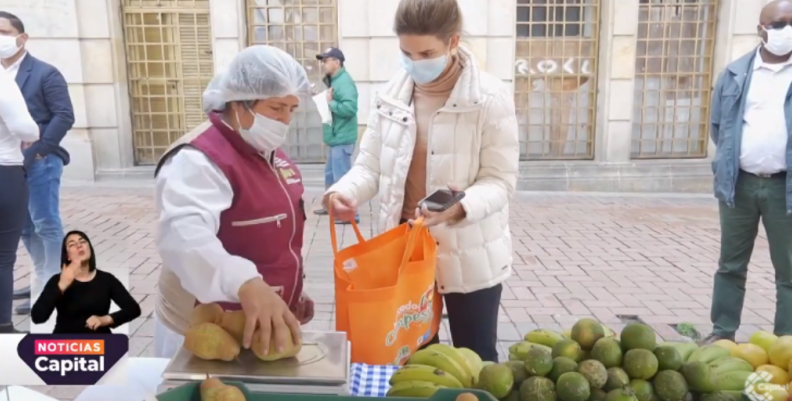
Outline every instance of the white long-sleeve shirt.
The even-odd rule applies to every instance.
[[[230,183],[219,168],[200,151],[189,147],[180,150],[162,165],[156,179],[156,197],[159,216],[156,243],[163,262],[180,279],[182,287],[201,303],[218,302],[239,302],[238,291],[241,285],[252,278],[261,277],[252,261],[229,254],[224,248],[217,236],[220,225],[220,214],[231,206],[234,195]]]
[[[4,69],[0,67],[0,165],[22,165],[24,158],[21,148],[22,142],[33,142],[39,139],[39,127],[30,115],[26,102],[13,76]]]

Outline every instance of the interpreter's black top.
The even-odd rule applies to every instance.
[[[141,316],[141,309],[137,302],[119,280],[113,274],[96,269],[94,279],[86,282],[76,280],[62,293],[58,285],[60,278],[60,274],[55,275],[47,283],[40,296],[33,306],[31,312],[31,319],[34,324],[42,324],[48,321],[54,310],[57,310],[56,323],[53,333],[60,334],[111,333],[111,329],[127,323]],[[110,314],[113,320],[113,325],[100,327],[95,330],[86,327],[87,320],[92,316],[102,317]],[[112,301],[121,309],[113,313],[109,313]]]

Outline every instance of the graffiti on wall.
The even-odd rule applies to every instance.
[[[525,59],[517,59],[515,63],[516,75],[554,75],[558,74],[563,75],[592,75],[592,62],[586,58],[574,57],[569,57],[564,59],[558,58],[539,58],[527,60]]]

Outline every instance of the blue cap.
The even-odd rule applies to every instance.
[[[326,49],[323,53],[316,55],[316,59],[321,61],[327,58],[333,58],[337,59],[342,62],[346,61],[344,55],[338,48],[331,47]]]

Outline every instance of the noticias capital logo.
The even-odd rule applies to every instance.
[[[23,338],[17,348],[20,358],[48,385],[94,385],[128,352],[128,337],[120,334],[60,335],[30,334]]]
[[[105,372],[105,340],[34,340],[35,368],[39,372],[58,372],[62,377],[71,372]]]
[[[787,390],[789,385],[781,385],[770,383],[774,376],[768,372],[761,371],[750,374],[746,380],[744,393],[750,401],[772,401],[774,397],[772,395],[773,390]]]

